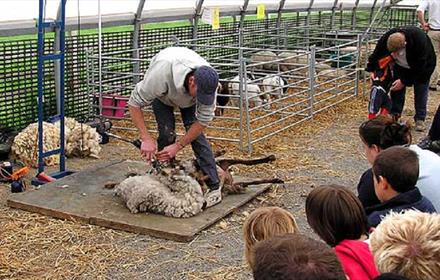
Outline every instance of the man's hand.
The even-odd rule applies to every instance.
[[[155,158],[157,150],[157,146],[155,140],[149,137],[146,138],[142,139],[141,150],[141,155],[145,157],[147,161],[151,162]]]
[[[428,32],[430,29],[429,24],[425,22],[425,23],[422,24],[422,29],[426,32]]]
[[[405,86],[401,81],[400,79],[396,80],[392,83],[392,85],[390,89],[392,91],[398,91],[404,88]]]
[[[157,150],[157,146],[155,141],[148,132],[144,122],[144,117],[141,108],[136,106],[128,105],[129,109],[132,120],[135,125],[138,129],[140,134],[140,138],[142,142],[141,147],[141,155],[145,157],[147,161],[151,162],[155,157]]]
[[[176,154],[180,151],[181,147],[179,144],[175,143],[168,146],[167,146],[162,150],[158,152],[156,156],[159,161],[168,161],[174,158],[175,158]]]

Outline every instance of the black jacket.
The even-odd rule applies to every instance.
[[[364,172],[361,177],[358,184],[357,189],[358,193],[358,197],[362,204],[364,208],[364,209],[368,209],[370,207],[375,205],[380,204],[380,202],[375,193],[374,187],[373,174],[372,169],[370,168]],[[368,211],[366,214],[370,214]]]
[[[406,69],[395,64],[395,78],[400,79],[405,85],[410,86],[416,83],[424,83],[428,82],[436,66],[436,57],[434,49],[430,39],[420,28],[412,26],[406,26],[408,27],[393,28],[383,35],[379,40],[374,51],[370,56],[367,64],[366,71],[373,72],[379,68],[378,63],[379,59],[391,54],[387,48],[387,40],[390,35],[397,32],[401,32],[405,35],[406,41],[406,56],[410,69]]]
[[[415,187],[409,191],[402,193],[391,199],[378,205],[373,206],[368,208],[369,215],[368,216],[368,221],[369,227],[375,227],[381,222],[382,218],[392,211],[397,212],[408,209],[415,209],[424,212],[431,213],[435,213],[436,211],[434,207],[430,201],[422,195],[417,187]]]

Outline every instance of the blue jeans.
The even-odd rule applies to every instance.
[[[161,150],[165,147],[176,142],[175,123],[174,108],[163,103],[159,100],[155,99],[152,104],[153,110],[158,127],[159,135],[157,142],[158,142],[158,149]],[[207,184],[209,188],[213,190],[218,188],[220,180],[217,171],[215,159],[210,145],[203,133],[190,143],[197,159],[197,163],[204,174],[209,177]],[[185,129],[188,131],[191,126],[196,120],[195,116],[196,104],[188,108],[180,108],[181,115]]]
[[[417,122],[417,120],[425,120],[427,112],[427,106],[429,85],[429,81],[425,83],[414,83],[414,98],[415,114],[414,118]],[[402,112],[404,107],[405,100],[406,86],[404,88],[398,91],[391,91],[390,95],[392,101],[391,114],[400,116]]]

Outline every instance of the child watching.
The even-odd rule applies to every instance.
[[[440,177],[440,157],[436,154],[430,151],[422,149],[416,145],[411,145],[411,130],[409,126],[405,124],[401,124],[394,121],[389,117],[385,116],[379,116],[374,119],[363,122],[359,128],[359,134],[365,150],[365,155],[369,163],[372,165],[377,154],[386,149],[393,146],[404,145],[408,146],[408,148],[417,153],[419,161],[419,177],[416,185],[424,196],[429,198],[436,209],[440,210]],[[367,215],[371,214],[371,207],[381,203],[375,194],[372,170],[371,168],[364,172],[360,179],[357,189],[359,198],[365,209]]]
[[[292,214],[284,209],[277,207],[262,207],[253,211],[248,217],[244,224],[243,229],[245,245],[245,258],[250,267],[253,268],[252,247],[259,242],[272,237],[289,233],[298,233],[298,227]]]
[[[322,242],[311,238],[301,234],[288,234],[281,236],[277,236],[258,243],[253,249],[255,257],[255,264],[253,268],[253,275],[255,280],[347,280],[340,263],[337,257],[331,248]],[[359,278],[349,278],[354,280]]]
[[[332,185],[321,186],[313,190],[308,196],[306,200],[306,212],[307,220],[312,229],[329,245],[333,248],[340,261],[347,276],[351,279],[363,280],[367,279],[371,280],[378,276],[378,272],[374,263],[373,257],[367,243],[363,241],[367,239],[367,217],[360,201],[352,192],[342,186]]]
[[[391,100],[388,94],[390,88],[393,81],[392,66],[393,59],[391,56],[387,56],[381,59],[380,59],[378,63],[379,69],[375,70],[371,75],[372,85],[370,93],[370,99],[368,107],[369,115],[368,113],[368,118],[371,119],[375,118],[378,114],[383,115],[388,115],[391,110]]]
[[[408,210],[403,213],[392,213],[386,216],[380,224],[371,235],[370,244],[378,269],[383,273],[392,272],[403,276],[413,280],[438,280],[440,276],[440,214],[424,213],[414,210]]]
[[[370,227],[375,227],[379,224],[383,217],[392,211],[397,212],[407,209],[413,208],[425,212],[433,213],[437,212],[431,202],[420,193],[419,189],[415,186],[419,176],[419,163],[417,154],[413,151],[407,148],[399,146],[394,146],[380,152],[376,157],[373,164],[373,176],[375,193],[381,203],[370,208],[371,212],[368,216],[368,222]]]

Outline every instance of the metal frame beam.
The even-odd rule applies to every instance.
[[[306,27],[306,31],[307,43],[306,42],[307,48],[311,47],[309,46],[310,42],[310,27],[309,29],[310,24],[310,20],[312,7],[314,3],[314,0],[310,0],[309,7],[307,9]]]
[[[356,27],[357,23],[356,19],[356,15],[359,3],[360,0],[356,0],[355,5],[352,10],[352,29],[354,30]]]
[[[133,25],[134,25],[133,35],[132,42],[132,48],[135,50],[132,55],[133,57],[137,62],[133,64],[133,72],[135,73],[139,73],[140,71],[140,63],[137,59],[139,58],[139,50],[138,52],[139,44],[139,39],[141,28],[141,22],[142,12],[144,8],[146,0],[139,0],[139,2],[135,16]],[[133,78],[133,83],[137,83],[139,82],[139,78],[136,74]]]
[[[193,39],[197,39],[198,37],[198,26],[200,18],[202,15],[201,13],[204,0],[197,0],[196,3],[195,12],[193,16],[192,25],[193,25],[192,36]]]
[[[374,9],[375,11],[376,5],[378,0],[374,0],[372,7],[371,7],[369,19],[369,23],[370,25],[373,19]]]
[[[332,11],[331,14],[330,27],[333,28],[335,20],[335,15],[338,3],[338,0],[335,0],[331,10]]]
[[[278,29],[280,28],[281,24],[281,22],[283,10],[286,0],[280,0],[279,7],[277,13],[277,20],[276,25]]]
[[[244,1],[241,12],[240,11],[240,15],[239,28],[243,28],[245,16],[246,16],[247,10],[249,4],[249,0],[244,0]]]

